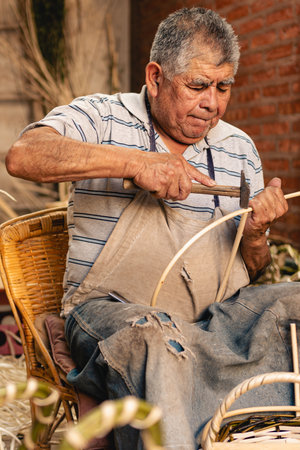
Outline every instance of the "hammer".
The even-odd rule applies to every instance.
[[[240,187],[233,186],[219,185],[214,186],[210,187],[203,185],[199,183],[192,183],[191,193],[195,193],[212,195],[216,195],[234,197],[240,197],[240,208],[247,208],[248,206],[250,191],[249,185],[246,181],[244,172],[242,169],[241,176]],[[123,179],[123,185],[124,189],[141,189],[130,179]]]

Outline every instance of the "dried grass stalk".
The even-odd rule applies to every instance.
[[[46,112],[58,105],[67,104],[74,98],[87,93],[88,89],[88,81],[93,65],[93,60],[91,57],[88,61],[84,61],[86,55],[81,55],[80,47],[80,43],[76,42],[75,47],[69,33],[65,31],[65,48],[67,49],[64,62],[65,72],[63,76],[58,72],[50,70],[46,61],[41,51],[38,41],[37,33],[32,11],[32,0],[22,0],[23,9],[21,14],[20,6],[19,9],[14,2],[10,4],[12,8],[20,31],[22,41],[22,45],[16,47],[4,37],[0,35],[0,52],[11,59],[14,66],[18,68],[25,83],[23,91],[25,98],[41,103]],[[118,74],[118,57],[110,15],[106,12],[105,17],[107,32],[107,42],[110,65],[110,78],[111,92],[115,92],[120,90],[120,84]],[[74,55],[82,61],[82,71],[74,70]],[[76,6],[80,10],[80,0]],[[95,42],[97,33],[97,29],[95,32]],[[66,7],[67,14],[70,9]]]

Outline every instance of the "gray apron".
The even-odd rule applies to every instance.
[[[177,251],[193,236],[210,223],[225,214],[218,206],[213,218],[208,221],[193,219],[182,215],[176,210],[165,205],[163,201],[154,199],[148,192],[141,191],[125,209],[107,242],[88,274],[70,300],[73,306],[90,299],[107,297],[110,291],[116,292],[130,303],[146,305],[150,305],[155,288],[163,271]],[[227,265],[236,231],[236,227],[233,218],[207,233],[183,254],[169,273],[157,299],[157,306],[190,322],[196,322],[202,313],[215,299]],[[249,283],[248,273],[240,253],[237,254],[223,299],[229,298],[239,289]]]

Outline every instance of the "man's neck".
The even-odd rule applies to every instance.
[[[177,141],[173,139],[163,131],[155,121],[153,121],[154,122],[153,124],[155,129],[160,136],[163,141],[165,145],[172,154],[183,154],[189,145],[189,144],[182,143]]]

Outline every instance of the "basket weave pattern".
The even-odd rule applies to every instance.
[[[292,372],[273,372],[255,376],[244,381],[234,388],[224,399],[216,411],[209,425],[208,431],[205,434],[203,445],[203,450],[212,450],[215,448],[214,443],[215,443],[223,421],[227,416],[228,418],[227,412],[233,403],[242,395],[248,391],[263,385],[281,382],[288,383],[300,383],[300,375]],[[299,407],[285,406],[265,408],[263,410],[290,411],[288,410],[299,411]],[[240,410],[235,414],[243,414],[247,412],[245,408],[244,410]],[[296,445],[300,447],[300,442]]]

